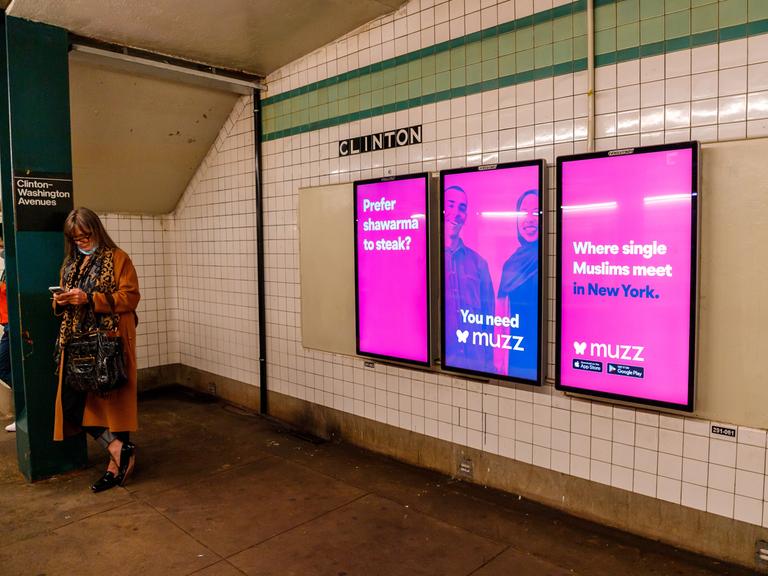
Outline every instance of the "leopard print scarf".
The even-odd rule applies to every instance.
[[[86,256],[78,253],[75,258],[69,258],[65,264],[62,276],[62,289],[67,290],[78,287],[88,294],[96,292],[112,294],[117,291],[114,267],[114,250],[107,248],[98,248],[90,257],[86,263]],[[89,305],[83,306],[67,306],[64,310],[60,327],[58,343],[58,349],[62,351],[74,334],[87,332],[97,329],[108,331],[116,331],[119,324],[119,314],[96,314]]]

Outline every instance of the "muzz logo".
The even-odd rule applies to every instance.
[[[516,330],[520,328],[520,313],[513,316],[473,313],[468,310],[460,309],[461,321],[465,324],[484,326],[480,331],[473,331],[457,329],[455,333],[458,344],[470,344],[476,346],[487,347],[524,352],[525,348],[522,344],[525,337],[498,333],[497,328]]]
[[[643,352],[645,347],[619,344],[591,343],[575,341],[573,343],[574,351],[577,356],[584,356],[589,345],[589,356],[597,358],[606,358],[620,360],[644,362]]]
[[[475,346],[480,346],[504,349],[518,351],[526,351],[522,344],[524,337],[520,336],[487,333],[475,331],[471,333],[471,344]],[[466,330],[457,329],[456,332],[457,343],[464,344],[468,343],[470,332]]]

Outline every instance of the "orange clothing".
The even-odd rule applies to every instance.
[[[0,324],[8,324],[8,314],[7,291],[7,286],[6,282],[0,282]]]
[[[128,380],[123,386],[113,391],[105,398],[89,393],[86,398],[86,402],[82,425],[106,427],[112,432],[135,431],[137,427],[137,374],[136,351],[136,321],[135,310],[140,299],[138,279],[135,269],[128,255],[120,249],[116,249],[114,255],[114,270],[117,292],[113,293],[115,312],[119,314],[119,330],[123,344],[124,357]],[[59,369],[58,389],[55,409],[54,440],[63,440],[65,434],[61,395],[64,354],[62,354]],[[104,294],[96,292],[93,296],[94,311],[98,313],[110,313],[111,309]]]

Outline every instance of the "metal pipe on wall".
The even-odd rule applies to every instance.
[[[101,64],[107,63],[111,69],[150,76],[217,89],[244,95],[250,94],[252,90],[265,89],[264,85],[254,76],[227,70],[208,71],[199,69],[203,66],[190,61],[162,56],[149,52],[104,42],[99,42],[71,35],[72,42],[70,48],[72,57],[80,61]],[[97,42],[99,46],[89,45],[85,42]]]
[[[594,21],[594,0],[587,0],[587,64],[588,86],[587,96],[588,100],[587,148],[588,153],[594,151],[595,143],[595,54]]]
[[[267,372],[267,346],[266,323],[265,282],[264,246],[264,225],[263,218],[264,204],[261,174],[261,144],[262,140],[261,117],[261,103],[260,90],[254,89],[252,93],[253,103],[254,144],[255,177],[257,240],[257,287],[259,338],[259,375],[260,399],[259,408],[262,415],[268,415]]]

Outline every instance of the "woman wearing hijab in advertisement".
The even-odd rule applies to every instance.
[[[506,363],[503,358],[497,365],[499,371],[509,376],[535,381],[537,377],[538,345],[539,247],[539,205],[538,190],[533,189],[523,192],[516,203],[517,220],[516,224],[519,246],[505,262],[503,266],[499,285],[497,306],[498,314],[518,319],[520,327],[508,329],[512,337],[509,343],[510,349],[500,351],[507,354]]]

